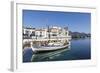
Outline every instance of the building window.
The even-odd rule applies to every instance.
[[[40,32],[40,37],[42,37],[42,32]]]
[[[30,36],[35,36],[35,32],[33,30],[32,33],[31,32]]]
[[[29,34],[29,31],[25,31],[25,34]]]
[[[57,36],[57,34],[52,34],[52,36]]]

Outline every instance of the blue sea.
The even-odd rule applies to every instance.
[[[90,38],[86,38],[84,39],[72,39],[71,42],[70,48],[67,48],[60,50],[49,52],[39,53],[35,53],[30,49],[32,48],[25,49],[23,53],[23,62],[26,62],[24,63],[29,62],[36,62],[51,61],[57,61],[72,60],[82,60],[91,59],[91,42]]]

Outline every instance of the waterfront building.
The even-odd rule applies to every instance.
[[[62,27],[52,26],[54,27],[49,27],[49,31],[48,28],[37,29],[35,28],[23,28],[23,37],[26,38],[24,37],[29,38],[27,37],[32,38],[33,38],[33,39],[37,37],[38,38],[48,38],[48,33],[51,38],[58,37],[58,38],[61,37],[68,37],[69,36],[69,32],[68,29],[60,28]]]

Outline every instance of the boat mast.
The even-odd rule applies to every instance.
[[[48,25],[48,37],[50,40],[50,30]]]
[[[48,42],[50,42],[50,31],[49,24],[47,29],[48,31],[48,40],[49,38]]]

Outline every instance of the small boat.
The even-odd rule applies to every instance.
[[[67,48],[69,45],[63,45],[65,46],[61,45],[50,45],[46,46],[36,46],[38,47],[33,46],[32,49],[32,50],[36,52],[40,52],[53,51],[55,50]]]

